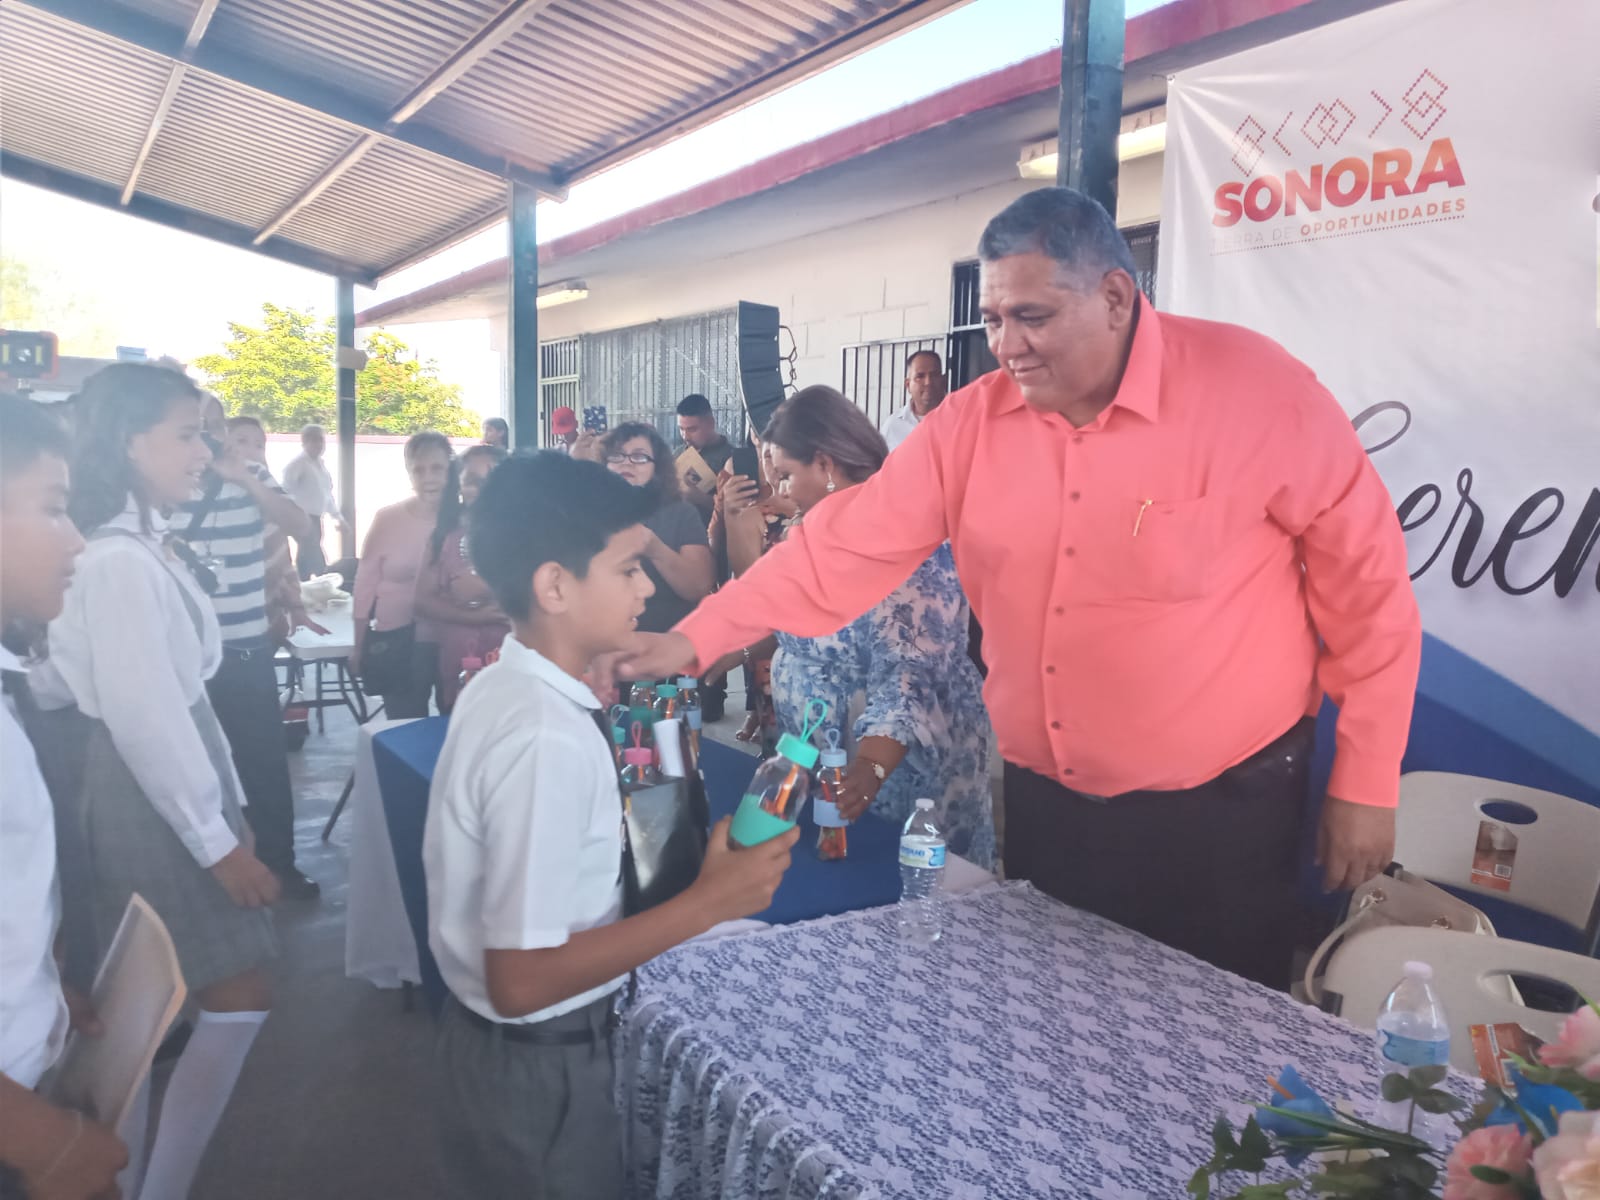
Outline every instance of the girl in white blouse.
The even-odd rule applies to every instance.
[[[268,905],[277,898],[277,878],[255,857],[241,811],[241,789],[204,685],[221,661],[219,625],[199,581],[204,565],[179,558],[165,514],[191,496],[211,455],[200,433],[200,393],[182,373],[161,367],[123,362],[97,372],[80,393],[71,514],[88,540],[62,615],[50,625],[40,691],[72,707],[54,718],[75,744],[80,767],[76,814],[88,844],[97,936],[103,951],[131,894],[137,891],[155,908],[172,934],[190,993],[199,1003],[194,1031],[171,1076],[141,1193],[135,1177],[123,1192],[150,1200],[182,1200],[269,1008],[270,994],[262,964],[277,952]],[[142,1128],[124,1131],[130,1148],[142,1144]]]

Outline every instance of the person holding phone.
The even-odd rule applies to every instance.
[[[792,499],[775,491],[769,446],[757,444],[752,433],[751,445],[736,448],[719,476],[714,512],[708,535],[721,564],[723,582],[744,575],[762,555],[780,542],[789,524],[799,513]],[[758,650],[744,653],[747,719],[735,736],[738,741],[752,742],[767,731],[767,740],[776,739],[776,719],[771,690],[771,655]],[[726,697],[726,676],[722,673],[710,673],[701,687],[702,704],[709,713],[708,695],[715,698],[718,718],[722,715]]]
[[[715,571],[704,525],[695,510],[682,497],[667,443],[652,426],[629,422],[611,431],[602,442],[606,467],[633,485],[646,491],[654,505],[644,524],[651,535],[645,549],[644,568],[655,588],[638,623],[639,630],[662,633],[689,613],[713,589]]]

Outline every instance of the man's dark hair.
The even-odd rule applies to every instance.
[[[918,358],[928,357],[932,358],[939,370],[943,372],[943,360],[939,353],[931,349],[920,349],[911,353],[906,360],[906,370],[909,375]]]
[[[676,409],[677,415],[695,417],[712,415],[712,407],[707,397],[701,394],[696,393],[685,396]]]
[[[582,579],[593,559],[616,533],[642,522],[652,509],[650,497],[600,465],[550,450],[510,457],[492,471],[469,515],[469,548],[474,569],[491,589],[501,608],[513,619],[525,619],[533,608],[531,576],[543,565],[554,561]]]
[[[1056,261],[1072,279],[1074,287],[1091,288],[1112,270],[1121,270],[1136,278],[1131,252],[1111,217],[1099,203],[1075,189],[1048,186],[1022,195],[989,221],[979,241],[979,259],[987,263],[1019,254],[1040,253]]]
[[[483,420],[481,427],[483,431],[492,430],[504,436],[509,440],[509,423],[502,417],[488,417]]]
[[[265,434],[266,429],[262,421],[257,417],[248,415],[241,415],[228,418],[227,427],[230,432],[238,428],[248,426],[256,428]]]

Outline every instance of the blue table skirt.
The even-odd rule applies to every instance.
[[[431,778],[444,742],[448,719],[437,716],[381,732],[373,738],[374,761],[407,917],[417,943],[424,991],[435,1004],[443,997],[443,985],[428,946],[427,896],[422,860],[422,844]],[[779,925],[893,903],[900,893],[897,852],[899,830],[869,813],[849,829],[849,858],[827,863],[816,856],[817,833],[808,804],[801,815],[802,836],[794,851],[792,863],[770,906],[756,918]],[[754,757],[705,739],[701,759],[713,821],[732,814],[758,763]]]

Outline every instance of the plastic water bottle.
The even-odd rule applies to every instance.
[[[782,835],[796,823],[809,792],[810,774],[818,760],[818,749],[795,734],[785,733],[778,741],[777,752],[758,767],[735,812],[729,836],[736,846],[752,847]]]
[[[821,752],[817,779],[820,792],[813,802],[813,819],[818,827],[817,856],[822,861],[844,860],[848,854],[847,823],[839,812],[839,805],[843,798],[843,783],[848,759],[846,752],[840,745],[840,732],[831,728],[825,732],[826,747]]]
[[[1446,1014],[1432,985],[1433,971],[1428,963],[1412,961],[1404,965],[1404,976],[1389,994],[1379,1012],[1376,1023],[1376,1042],[1381,1072],[1405,1074],[1413,1068],[1423,1066],[1447,1066],[1450,1060],[1450,1028]],[[1378,1122],[1403,1131],[1411,1118],[1409,1102],[1381,1102]],[[1450,1123],[1417,1111],[1412,1132],[1432,1142],[1448,1130]]]
[[[946,855],[946,841],[933,818],[934,801],[923,798],[916,801],[915,809],[906,822],[900,842],[899,856],[902,888],[898,909],[898,924],[901,938],[915,944],[928,945],[939,939],[943,932],[943,904],[941,891]]]

